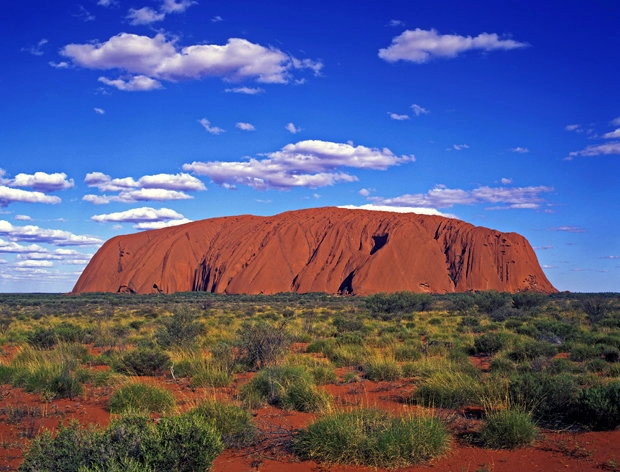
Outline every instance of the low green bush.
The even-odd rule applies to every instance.
[[[158,422],[152,422],[148,417],[132,416],[114,419],[106,430],[98,430],[91,428],[82,429],[77,422],[60,426],[55,436],[48,431],[36,437],[24,454],[24,459],[19,468],[19,472],[78,472],[121,471],[125,472],[166,471],[191,472],[208,470],[215,459],[224,449],[220,434],[212,422],[195,415],[184,415],[163,418]]]
[[[479,378],[474,377],[464,372],[450,369],[443,369],[433,373],[428,377],[422,380],[419,386],[412,392],[411,399],[413,403],[429,407],[456,409],[468,405],[481,405],[484,393],[484,387]]]
[[[404,467],[430,460],[446,452],[450,445],[450,437],[443,423],[438,418],[418,416],[401,418],[392,417],[380,410],[360,409],[346,412],[339,412],[322,417],[300,432],[293,442],[293,449],[304,459],[331,464],[335,463],[381,467]]]
[[[109,409],[111,413],[121,414],[126,413],[167,413],[173,410],[176,404],[174,397],[170,391],[162,388],[146,384],[136,382],[123,386],[114,392],[109,401]]]
[[[620,381],[613,381],[607,384],[597,385],[583,389],[575,401],[574,414],[577,420],[586,427],[596,430],[611,430],[620,425]]]
[[[372,381],[394,381],[400,379],[402,376],[402,370],[396,361],[388,358],[378,358],[376,357],[371,359],[363,366],[365,378]]]
[[[170,356],[165,352],[159,349],[153,348],[138,348],[125,352],[120,359],[120,363],[116,366],[116,370],[129,375],[146,376],[151,376],[162,375],[170,366]]]
[[[532,443],[536,438],[538,434],[538,430],[529,413],[519,409],[506,409],[492,412],[487,415],[485,422],[480,432],[480,439],[483,446],[495,449],[511,449],[526,446]]]

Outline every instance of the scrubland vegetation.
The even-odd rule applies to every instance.
[[[445,454],[456,441],[484,448],[515,448],[528,446],[550,430],[611,430],[620,425],[620,296],[612,294],[555,294],[479,292],[468,294],[442,295],[402,293],[355,297],[335,297],[322,294],[257,296],[228,296],[198,293],[144,296],[99,294],[75,296],[45,295],[0,295],[0,383],[38,395],[42,402],[81,398],[89,388],[106,388],[107,408],[112,418],[110,425],[85,427],[68,421],[56,431],[33,435],[24,450],[21,471],[98,471],[105,462],[109,470],[207,470],[224,448],[250,448],[265,439],[253,415],[264,406],[314,415],[307,426],[287,432],[284,448],[302,460],[393,468],[424,462]],[[408,394],[401,401],[408,406],[405,414],[384,411],[372,405],[343,403],[330,387],[380,382],[404,385]],[[190,407],[181,407],[163,380],[210,393]],[[473,408],[480,415],[467,432],[455,431],[454,422]],[[215,392],[235,390],[229,400],[218,400]]]

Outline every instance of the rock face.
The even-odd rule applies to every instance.
[[[444,217],[413,214],[342,209],[329,207],[283,213],[272,217],[240,216],[209,219],[168,228],[115,237],[106,242],[94,256],[77,281],[72,293],[97,292],[166,293],[192,291],[237,294],[241,293],[318,292],[365,295],[370,293],[403,291],[441,293],[479,290],[556,292],[540,267],[534,252],[526,239],[515,233],[504,233]]]

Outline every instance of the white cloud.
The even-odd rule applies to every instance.
[[[185,173],[175,174],[166,174],[146,175],[136,181],[131,177],[113,179],[108,175],[98,172],[93,172],[86,175],[85,182],[88,186],[97,188],[103,192],[119,192],[118,195],[85,195],[82,200],[97,204],[106,204],[112,201],[126,203],[145,201],[183,200],[193,198],[184,191],[201,191],[206,190],[204,183],[195,177]]]
[[[294,123],[290,122],[284,128],[292,134],[296,134],[302,131],[302,129],[301,128],[296,126]]]
[[[163,88],[160,82],[144,75],[137,75],[127,79],[121,78],[112,80],[102,76],[98,78],[98,81],[110,86],[112,86],[122,91],[149,91]]]
[[[49,42],[47,39],[41,39],[37,44],[26,48],[22,48],[22,51],[28,52],[33,55],[38,56],[40,56],[44,54],[44,50],[43,49],[45,45]]]
[[[61,202],[60,198],[56,196],[49,196],[42,192],[34,191],[30,191],[12,188],[0,184],[0,208],[6,206],[11,203],[19,202],[26,203],[34,203],[57,204]]]
[[[445,214],[433,208],[413,207],[384,205],[368,204],[359,206],[349,205],[338,206],[339,208],[350,209],[358,209],[376,211],[380,211],[402,213],[413,213],[427,215],[434,215],[454,218],[454,215]]]
[[[603,138],[610,139],[620,138],[620,128],[618,128],[611,132],[605,133],[603,136]]]
[[[612,125],[615,126],[620,126],[620,117],[616,117],[618,118],[613,119],[611,122]]]
[[[144,25],[149,24],[155,22],[161,21],[166,17],[165,13],[161,13],[156,11],[149,7],[144,7],[139,9],[135,9],[131,8],[128,13],[126,18],[129,20],[131,25]]]
[[[254,125],[250,124],[252,123],[241,122],[237,122],[235,126],[240,129],[246,131],[254,131],[255,129]]]
[[[418,28],[414,30],[407,30],[393,39],[391,46],[379,50],[379,57],[389,62],[395,62],[400,60],[409,61],[421,64],[437,57],[444,58],[452,58],[463,52],[471,50],[481,50],[485,51],[517,49],[528,45],[511,39],[500,39],[497,34],[482,33],[475,37],[455,35],[441,35],[435,29],[427,30]]]
[[[85,22],[93,21],[97,18],[89,12],[83,5],[78,5],[78,12],[76,12],[73,16]]]
[[[15,263],[15,266],[25,268],[32,268],[49,267],[53,267],[53,262],[45,260],[27,260],[23,261],[19,261]]]
[[[33,174],[18,173],[15,177],[9,184],[14,187],[29,187],[45,193],[71,188],[75,185],[73,179],[67,179],[67,175],[64,173],[56,173],[50,174],[43,172],[36,172]]]
[[[553,191],[552,187],[543,186],[529,187],[493,187],[483,186],[471,190],[451,189],[439,184],[431,190],[424,194],[407,194],[392,198],[374,197],[369,198],[374,204],[381,205],[436,208],[449,208],[455,205],[494,204],[508,204],[503,209],[538,209],[544,201],[540,194]]]
[[[348,167],[380,170],[416,160],[412,155],[396,156],[387,148],[382,149],[316,140],[307,140],[284,146],[281,150],[267,154],[267,158],[260,160],[251,158],[247,161],[227,162],[220,161],[206,162],[195,162],[183,165],[183,170],[210,177],[216,184],[233,186],[240,184],[263,190],[268,188],[285,189],[296,187],[307,187],[314,188],[331,185],[340,182],[356,182],[357,177],[335,170],[341,167]]]
[[[87,68],[104,70],[120,69],[132,75],[167,81],[194,80],[209,77],[220,77],[226,80],[234,81],[254,79],[259,82],[270,83],[286,83],[290,81],[292,69],[311,69],[317,75],[322,67],[322,63],[307,59],[299,60],[273,47],[265,47],[240,38],[230,38],[225,45],[201,44],[178,48],[175,39],[169,40],[161,33],[151,37],[127,33],[121,33],[102,43],[69,44],[61,49],[61,55],[70,58],[74,64]]]
[[[259,94],[264,92],[264,89],[259,87],[247,87],[243,86],[245,87],[227,88],[226,87],[225,92],[230,93],[237,93],[251,95]]]
[[[365,188],[361,188],[358,193],[362,196],[366,197],[370,195],[370,190]]]
[[[58,69],[65,69],[69,68],[69,63],[65,61],[58,62],[50,61],[47,63],[52,67]]]
[[[586,232],[586,230],[582,228],[576,226],[572,226],[566,225],[565,226],[561,226],[557,227],[549,228],[550,231],[558,231],[563,232],[578,233],[582,233]]]
[[[466,144],[454,144],[451,148],[447,148],[448,151],[450,151],[454,150],[459,151],[467,149],[469,149],[470,146]]]
[[[21,221],[31,221],[32,219],[30,216],[26,215],[16,215],[15,218],[16,220]]]
[[[502,177],[501,182],[503,185],[507,185],[512,183],[512,179],[508,178],[503,178]]]
[[[181,13],[191,6],[198,2],[191,0],[164,0],[161,9],[164,12],[168,14],[171,13]]]
[[[515,153],[520,153],[522,154],[531,152],[527,149],[529,148],[517,146],[519,147],[512,148],[511,151]]]
[[[116,0],[98,0],[97,3],[97,5],[105,7],[107,7],[118,4]]]
[[[101,115],[105,114],[105,110],[101,108],[96,107],[92,109],[98,114]]]
[[[582,126],[579,124],[568,124],[570,125],[566,125],[565,130],[568,131],[579,133],[581,133],[584,131]]]
[[[393,120],[400,121],[406,120],[410,119],[409,115],[403,114],[398,114],[390,112],[388,112],[389,117]]]
[[[92,220],[100,222],[131,223],[135,223],[135,228],[140,229],[153,229],[160,227],[189,222],[183,215],[171,209],[164,208],[156,209],[149,207],[142,207],[121,212],[117,212],[106,214],[95,215],[91,217]]]
[[[217,15],[211,18],[211,20],[212,23],[215,23],[223,21],[223,18],[221,16]]]
[[[217,135],[221,134],[225,132],[225,130],[216,126],[212,126],[210,122],[210,121],[205,118],[203,118],[199,120],[198,121],[208,133],[212,134]]]
[[[620,141],[611,142],[597,145],[591,145],[580,151],[571,152],[569,155],[569,158],[580,156],[589,157],[603,155],[613,155],[620,154]]]
[[[388,24],[388,26],[393,27],[399,27],[404,25],[404,22],[400,20],[392,19]]]
[[[416,104],[412,104],[411,107],[413,111],[413,113],[417,116],[419,116],[423,114],[427,114],[431,113],[425,108]]]
[[[102,241],[98,238],[92,236],[82,235],[75,235],[67,231],[54,229],[45,229],[34,225],[20,226],[14,226],[9,222],[4,220],[0,220],[0,234],[4,234],[12,241],[21,241],[52,244],[58,246],[71,246],[94,245],[101,244]]]

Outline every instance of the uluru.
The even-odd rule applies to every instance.
[[[165,293],[196,291],[233,294],[270,294],[284,292],[367,295],[373,293],[402,291],[440,293],[491,290],[511,292],[528,291],[551,293],[557,291],[546,277],[528,241],[518,233],[506,233],[473,225],[457,219],[440,216],[327,207],[286,212],[268,217],[248,215],[214,218],[111,238],[96,252],[74,286],[72,293],[96,292]]]

